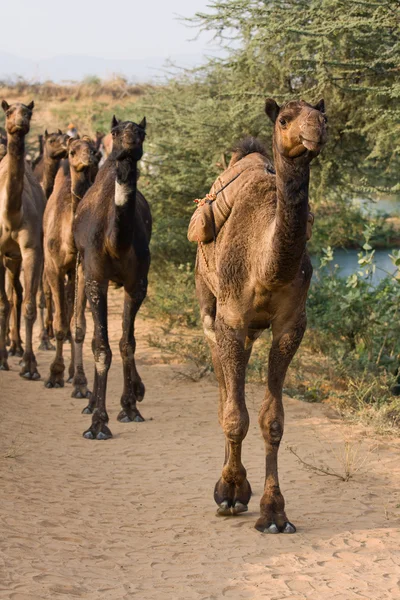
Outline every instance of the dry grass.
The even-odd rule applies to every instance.
[[[366,448],[364,441],[358,438],[353,439],[352,435],[347,435],[339,445],[333,445],[331,441],[323,436],[320,432],[315,432],[315,438],[321,443],[321,451],[318,456],[302,457],[294,446],[287,446],[287,448],[296,458],[301,466],[308,471],[319,476],[328,476],[340,479],[341,481],[346,482],[358,475],[362,473],[370,460],[372,455],[377,449],[377,443],[371,443]]]

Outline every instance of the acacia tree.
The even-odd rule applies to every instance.
[[[158,244],[156,251],[163,255],[168,244],[170,257],[178,261],[191,255],[185,239],[187,221],[192,209],[191,199],[204,195],[228,156],[226,152],[244,133],[270,138],[271,131],[263,113],[264,97],[273,96],[279,102],[298,97],[312,102],[323,96],[326,100],[330,131],[329,142],[313,171],[311,197],[319,209],[315,228],[317,244],[340,245],[359,238],[363,226],[362,219],[349,201],[353,195],[366,195],[377,191],[400,192],[398,181],[399,164],[400,28],[400,1],[326,0],[213,0],[208,14],[199,13],[191,21],[191,26],[212,31],[226,49],[226,58],[211,61],[202,69],[186,73],[162,88],[156,88],[144,99],[153,126],[151,151],[157,166],[147,181],[155,213]]]

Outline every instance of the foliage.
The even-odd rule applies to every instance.
[[[175,264],[194,259],[194,249],[186,240],[187,222],[193,210],[192,199],[205,196],[218,173],[226,166],[231,146],[244,135],[251,134],[269,140],[272,130],[263,110],[265,97],[272,96],[280,102],[297,97],[312,101],[325,96],[329,121],[329,141],[321,156],[312,165],[311,202],[317,213],[312,249],[319,252],[323,246],[355,246],[369,218],[351,203],[352,197],[370,198],[379,191],[396,192],[400,163],[398,148],[399,130],[400,6],[400,1],[369,2],[360,0],[214,0],[210,5],[208,14],[199,14],[190,23],[193,27],[211,30],[227,49],[225,59],[211,60],[204,68],[184,73],[163,86],[150,89],[138,102],[148,118],[149,130],[147,149],[148,177],[141,180],[151,201],[155,222],[153,253],[156,261],[172,260]],[[382,243],[395,237],[387,224]]]

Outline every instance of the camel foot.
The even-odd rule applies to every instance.
[[[88,389],[86,385],[75,385],[73,390],[71,394],[71,397],[79,399],[86,399],[84,398],[90,399],[92,394],[92,392]],[[70,382],[70,380],[67,381]]]
[[[249,502],[252,494],[251,487],[246,478],[240,485],[225,482],[221,477],[214,488],[214,498],[218,506],[217,515],[226,516],[236,515],[247,511]]]
[[[97,427],[91,427],[83,433],[83,437],[86,439],[93,440],[106,440],[112,438],[112,434],[110,430],[106,425],[102,425],[99,431]]]
[[[0,353],[0,370],[9,371],[9,367],[7,359],[8,355],[8,354],[7,350],[1,350]]]
[[[39,350],[50,351],[55,351],[56,349],[54,345],[50,342],[50,339],[47,334],[43,334],[41,337],[41,341],[39,346]]]
[[[280,526],[275,523],[270,521],[266,523],[265,517],[260,517],[256,523],[255,528],[262,533],[274,534],[283,533],[288,534],[292,534],[296,532],[296,528],[293,524],[288,521],[286,521]]]
[[[136,422],[144,422],[145,420],[137,409],[122,409],[118,415],[117,420],[123,423]]]
[[[40,379],[40,375],[37,369],[37,363],[34,354],[31,352],[25,352],[25,353],[21,362],[22,366],[21,370],[19,375],[25,379],[35,381]]]
[[[22,357],[24,353],[24,352],[21,341],[17,342],[15,341],[11,341],[10,348],[8,352],[10,356]]]
[[[95,409],[91,407],[90,404],[89,405],[85,407],[82,411],[82,414],[93,414],[94,410]]]
[[[57,388],[62,388],[64,387],[64,383],[63,374],[61,373],[50,373],[49,377],[45,382],[44,386],[48,389]]]

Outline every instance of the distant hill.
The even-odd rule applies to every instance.
[[[55,82],[68,81],[78,81],[89,75],[95,75],[105,80],[115,74],[124,75],[129,81],[141,83],[165,78],[166,74],[170,69],[166,66],[169,61],[181,67],[189,68],[200,65],[205,61],[205,57],[199,54],[183,55],[178,55],[132,59],[107,59],[83,55],[62,55],[37,61],[3,52],[0,52],[0,80],[14,80],[19,76],[30,81],[42,81],[51,80]]]

